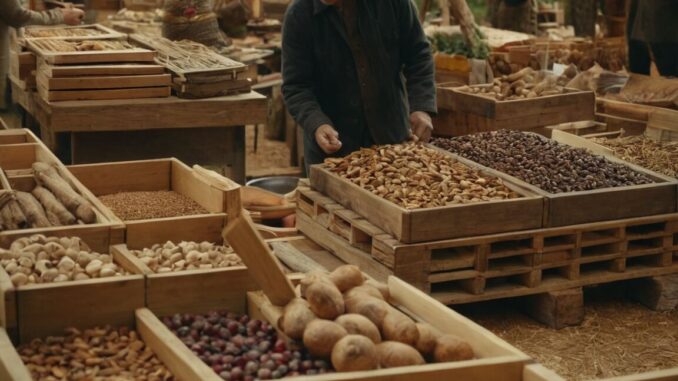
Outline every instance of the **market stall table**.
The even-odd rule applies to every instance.
[[[146,159],[164,157],[175,157],[189,164],[199,164],[223,170],[228,177],[242,183],[245,178],[245,124],[265,124],[267,116],[267,100],[263,95],[253,92],[238,95],[192,100],[174,97],[126,100],[104,100],[47,102],[31,91],[32,105],[27,111],[39,122],[43,140],[51,149],[69,158],[73,164]],[[70,151],[63,143],[70,133]]]

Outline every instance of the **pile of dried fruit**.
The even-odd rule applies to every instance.
[[[101,202],[112,210],[116,216],[125,221],[162,218],[175,217],[209,213],[196,202],[188,197],[179,193],[172,191],[141,191],[139,192],[122,192],[98,197]]]
[[[485,176],[473,169],[436,150],[415,144],[378,146],[357,151],[344,158],[332,158],[325,161],[326,168],[375,194],[408,209],[423,208],[516,198],[520,196],[504,185],[500,179]]]
[[[150,381],[166,381],[175,379],[170,372],[140,338],[137,332],[124,327],[116,330],[109,327],[88,329],[83,332],[73,328],[66,330],[66,337],[49,337],[43,340],[37,339],[18,347],[18,352],[35,380],[127,380]]]
[[[8,250],[0,249],[0,263],[9,275],[14,286],[21,286],[27,284],[59,282],[118,276],[128,273],[126,271],[114,263],[110,255],[92,252],[85,242],[76,237],[46,237],[42,235],[34,235],[30,237],[21,238],[13,242]]]
[[[564,85],[577,74],[574,66],[567,69],[563,75],[559,77],[553,76],[541,76],[539,73],[528,67],[511,74],[503,75],[499,78],[495,78],[491,85],[468,86],[462,86],[457,88],[458,91],[475,94],[495,99],[499,101],[532,98],[551,95],[561,94],[565,92]]]
[[[197,242],[181,242],[177,245],[169,241],[164,244],[157,244],[142,250],[134,250],[131,252],[154,272],[159,273],[188,270],[221,268],[244,265],[241,260],[232,248],[207,242],[195,243]]]
[[[590,140],[610,148],[614,151],[615,155],[624,160],[665,175],[678,178],[678,142],[658,142],[641,135],[639,136],[633,136],[614,138],[594,138]]]
[[[508,130],[501,130],[458,137],[453,139],[439,138],[434,140],[433,144],[484,165],[516,177],[551,193],[581,191],[652,183],[653,180],[642,174],[638,173],[623,165],[610,162],[603,157],[594,155],[583,149],[574,148],[534,134]]]
[[[223,380],[232,380],[277,379],[290,376],[318,374],[332,371],[327,361],[312,358],[306,351],[289,349],[285,341],[278,338],[276,329],[268,323],[252,319],[245,315],[223,312],[211,312],[205,315],[176,314],[162,319],[165,325],[204,362],[214,370]]]
[[[474,352],[469,343],[456,336],[442,333],[429,324],[416,322],[410,317],[388,303],[390,296],[387,285],[365,279],[359,268],[353,265],[343,265],[331,272],[309,272],[300,284],[302,298],[296,298],[287,305],[279,322],[279,328],[290,338],[303,340],[305,348],[313,355],[322,358],[330,358],[333,366],[338,371],[360,371],[426,364],[426,359],[435,362],[461,361],[474,358]]]

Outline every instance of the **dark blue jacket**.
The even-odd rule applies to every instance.
[[[369,64],[368,86],[378,90],[372,99],[361,99],[360,85],[352,52],[348,42],[342,18],[335,7],[326,5],[319,0],[294,0],[289,7],[284,21],[282,49],[283,93],[288,110],[304,131],[305,156],[307,163],[313,164],[322,161],[324,155],[315,141],[314,133],[321,124],[331,124],[339,133],[343,147],[335,156],[345,155],[361,147],[373,144],[390,144],[403,142],[409,135],[409,113],[416,111],[436,113],[434,67],[429,44],[418,21],[416,9],[410,0],[357,0],[358,26]]]

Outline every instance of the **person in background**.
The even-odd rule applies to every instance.
[[[397,144],[409,139],[427,141],[433,130],[431,115],[436,113],[434,66],[430,47],[417,16],[414,4],[409,0],[294,0],[288,8],[283,27],[282,47],[283,97],[290,113],[304,131],[305,165],[320,163],[328,156],[344,156],[353,151],[376,144]]]
[[[634,73],[649,75],[652,57],[661,76],[678,76],[678,0],[631,0],[627,25],[627,32],[629,67],[630,71]]]
[[[50,25],[63,24],[76,25],[80,23],[84,14],[82,10],[74,8],[61,8],[48,11],[38,12],[29,10],[22,7],[18,0],[0,0],[0,109],[5,109],[9,103],[6,90],[9,59],[9,27],[18,28],[29,25]]]
[[[497,28],[530,34],[537,34],[538,30],[537,18],[538,10],[538,4],[537,0],[496,0],[490,2],[488,14],[493,26]]]

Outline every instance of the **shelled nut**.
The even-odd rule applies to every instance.
[[[624,160],[665,175],[678,178],[678,142],[658,142],[641,135],[615,138],[594,138],[590,140],[610,148],[614,151],[615,155]]]
[[[416,144],[378,146],[357,151],[344,158],[333,158],[325,160],[325,166],[330,170],[369,191],[392,202],[409,209],[437,207],[441,206],[516,198],[520,196],[506,187],[500,179],[483,175],[479,171],[469,167],[433,149]]]
[[[18,347],[19,355],[35,380],[128,380],[151,381],[167,381],[175,379],[171,373],[145,344],[136,332],[125,327],[117,329],[109,327],[98,327],[82,331],[72,328],[66,330],[66,335],[62,337],[48,337],[44,339],[37,339]]]
[[[551,193],[581,191],[653,183],[652,179],[623,165],[611,162],[603,157],[594,155],[583,149],[573,148],[538,135],[508,130],[495,131],[464,136],[451,139],[447,138],[434,139],[433,144],[484,165],[516,177]]]
[[[159,273],[198,269],[202,269],[223,268],[243,265],[241,260],[232,248],[207,242],[195,243],[197,242],[181,242],[178,244],[169,241],[164,244],[157,244],[142,250],[133,250],[132,253],[136,256],[154,272]]]
[[[116,276],[128,273],[113,263],[110,255],[92,252],[85,242],[76,237],[46,237],[42,235],[34,235],[29,237],[21,238],[13,242],[8,250],[0,249],[0,264],[9,275],[14,286],[38,283],[48,283]]]

